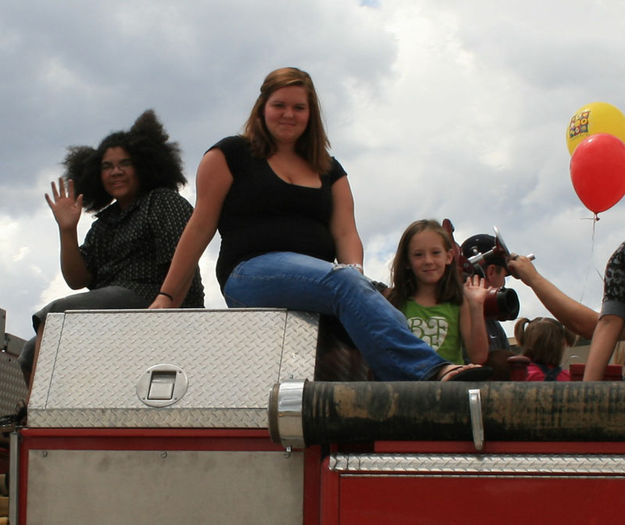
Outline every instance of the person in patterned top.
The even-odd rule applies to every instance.
[[[617,341],[625,339],[625,275],[624,270],[625,242],[614,252],[609,261],[605,271],[603,305],[600,313],[582,304],[568,296],[537,271],[529,258],[515,254],[511,254],[507,264],[512,276],[519,279],[525,284],[530,287],[546,308],[567,328],[585,338],[592,339],[590,354],[585,368],[584,381],[601,380]]]
[[[159,287],[166,275],[179,238],[193,210],[188,201],[178,194],[178,188],[186,184],[178,144],[168,141],[168,136],[152,110],[147,110],[139,117],[129,131],[119,131],[106,136],[96,149],[86,146],[71,146],[64,162],[66,174],[51,184],[51,195],[44,195],[59,228],[62,275],[71,289],[89,288],[88,291],[53,301],[33,315],[33,325],[37,335],[25,344],[19,359],[26,381],[30,381],[46,316],[49,312],[63,312],[67,310],[147,308],[159,293]],[[196,265],[187,295],[182,302],[181,307],[203,307],[203,290],[199,269]],[[82,245],[77,244],[77,226],[83,209],[96,213],[96,219],[87,234]]]
[[[617,342],[622,336],[622,332],[625,325],[625,243],[622,243],[611,256],[606,267],[604,279],[604,293],[600,315],[592,337],[589,354],[584,373],[583,381],[592,381],[601,380]]]

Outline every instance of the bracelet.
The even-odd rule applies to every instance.
[[[160,291],[156,294],[158,295],[162,295],[167,297],[168,298],[173,302],[174,299],[173,296],[168,293],[161,291]]]
[[[353,268],[360,272],[362,275],[363,273],[363,267],[361,264],[355,263],[334,263],[334,269],[336,270],[342,268]]]

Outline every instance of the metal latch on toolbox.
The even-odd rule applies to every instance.
[[[154,407],[161,407],[173,404],[180,400],[186,392],[188,385],[188,380],[186,374],[180,367],[170,364],[158,364],[147,369],[140,378],[136,386],[137,395],[144,404]]]
[[[161,372],[155,372],[157,371],[151,373],[151,379],[147,399],[150,400],[172,400],[176,378],[176,372],[167,371]]]

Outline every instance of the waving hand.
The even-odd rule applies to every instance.
[[[62,176],[58,180],[58,191],[55,182],[51,182],[52,197],[46,193],[45,196],[47,202],[53,213],[60,230],[65,231],[72,229],[76,229],[81,213],[83,196],[79,195],[77,199],[75,196],[73,180],[68,181],[67,186]]]

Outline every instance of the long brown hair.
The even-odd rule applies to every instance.
[[[530,321],[528,318],[521,318],[515,323],[514,334],[517,342],[522,349],[523,354],[532,361],[551,366],[559,366],[563,355],[565,344],[572,347],[578,336],[565,327],[558,320],[551,318],[538,317]]]
[[[402,234],[391,267],[391,289],[387,299],[397,308],[402,308],[409,298],[415,295],[418,289],[418,282],[410,266],[409,253],[409,246],[412,239],[416,234],[428,230],[438,234],[442,239],[445,250],[450,251],[453,246],[450,236],[437,220],[423,219],[411,223]],[[446,266],[443,276],[437,284],[437,303],[443,303],[462,304],[463,298],[463,290],[456,266],[456,262],[453,258],[451,263]]]
[[[245,126],[243,135],[250,141],[253,154],[260,158],[270,157],[276,150],[276,143],[265,125],[264,112],[265,104],[272,94],[279,89],[291,86],[299,86],[304,87],[308,95],[309,115],[309,121],[306,129],[296,143],[296,152],[303,158],[308,161],[313,169],[321,174],[327,173],[331,165],[331,159],[328,151],[330,144],[323,126],[319,101],[310,75],[302,70],[292,67],[285,67],[273,71],[267,75],[261,87],[260,92]]]

